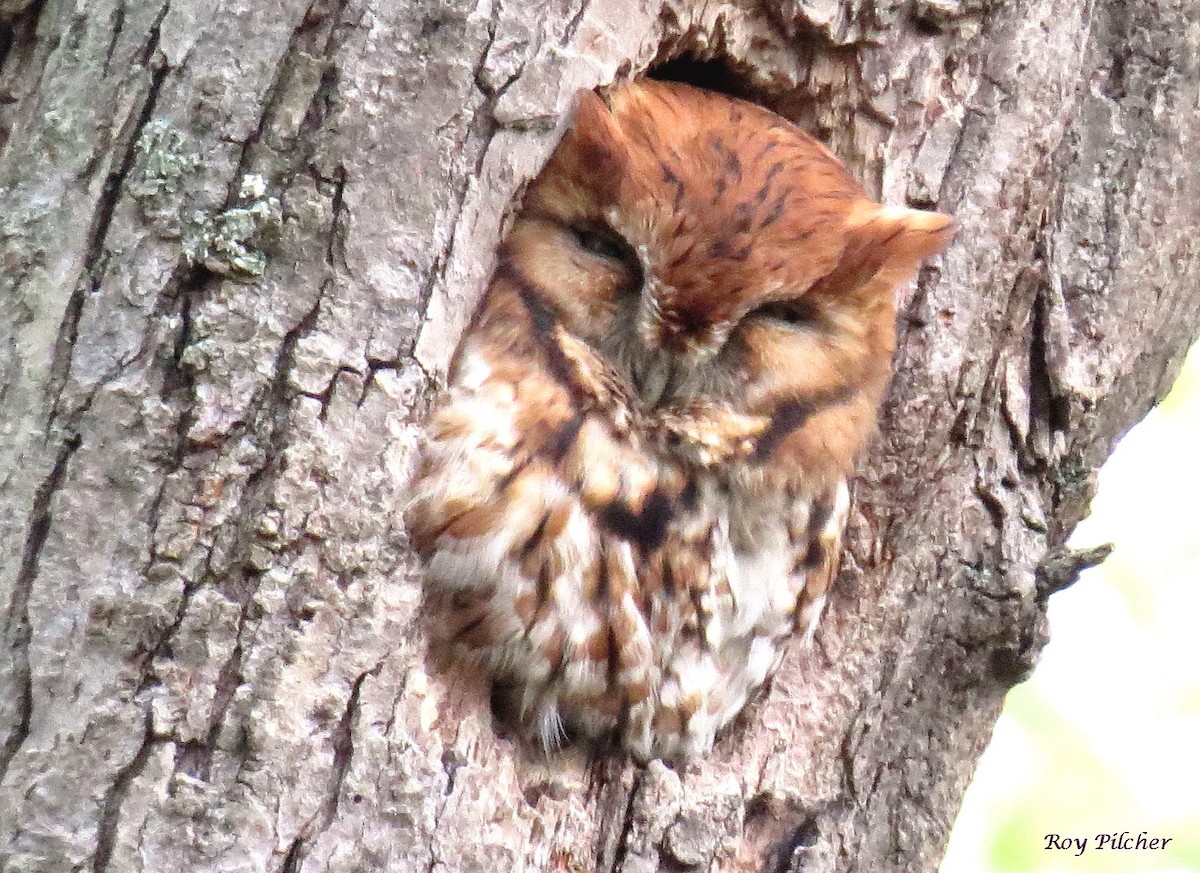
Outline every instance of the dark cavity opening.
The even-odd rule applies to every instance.
[[[708,90],[723,93],[749,101],[766,105],[761,96],[750,83],[748,74],[727,58],[721,57],[704,59],[690,54],[684,54],[652,66],[647,72],[648,77],[656,80],[688,84]]]
[[[820,129],[812,98],[797,87],[790,87],[753,68],[710,47],[699,49],[690,46],[664,47],[657,61],[644,74],[651,79],[688,84],[708,90],[723,93],[761,106],[791,121],[821,140],[828,142],[827,132]],[[801,38],[794,45],[795,51],[803,58],[811,59],[820,52],[816,38],[808,40]]]
[[[0,22],[0,70],[2,68],[14,38],[14,32],[11,26],[4,22]]]

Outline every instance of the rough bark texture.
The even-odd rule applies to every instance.
[[[768,871],[934,870],[961,796],[1008,688],[1027,673],[1043,643],[1045,599],[1078,562],[1056,550],[1087,507],[1093,473],[1113,444],[1165,391],[1199,327],[1200,25],[1193,0],[866,3],[859,0],[541,0],[310,0],[250,3],[0,0],[0,868],[9,871]],[[480,683],[426,665],[418,616],[420,584],[399,517],[418,421],[486,275],[510,200],[546,156],[574,92],[683,56],[667,72],[746,93],[818,131],[886,201],[934,205],[959,217],[959,239],[904,303],[896,376],[879,437],[864,465],[843,575],[815,648],[791,653],[769,696],[720,740],[713,756],[682,771],[567,755],[540,761],[495,736]]]

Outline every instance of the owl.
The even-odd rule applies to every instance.
[[[454,356],[446,396],[430,418],[407,517],[412,542],[424,564],[427,598],[444,644],[454,656],[481,665],[526,738],[550,750],[570,738],[626,750],[638,759],[679,760],[702,754],[775,670],[789,637],[813,635],[836,569],[854,459],[874,427],[878,404],[889,377],[895,327],[894,291],[953,234],[949,217],[872,202],[829,150],[788,121],[754,104],[681,84],[642,80],[616,87],[606,97],[580,92],[569,129],[525,195],[481,305]]]

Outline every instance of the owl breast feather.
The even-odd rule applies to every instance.
[[[527,737],[548,749],[574,738],[615,743],[641,759],[695,757],[711,748],[716,732],[734,718],[774,670],[790,635],[811,632],[821,612],[848,503],[844,484],[817,495],[800,488],[752,488],[704,467],[688,467],[653,449],[635,432],[614,426],[609,413],[574,409],[572,394],[527,356],[521,365],[468,343],[459,364],[458,381],[432,422],[408,517],[415,546],[425,562],[428,599],[442,637],[436,641],[458,660],[483,666]]]

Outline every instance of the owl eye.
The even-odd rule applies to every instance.
[[[809,301],[799,300],[791,301],[777,301],[765,304],[752,310],[750,315],[795,326],[813,325],[817,321],[818,313],[817,308]]]
[[[579,247],[586,252],[597,257],[617,262],[635,269],[638,263],[636,255],[627,242],[614,232],[589,226],[571,226],[569,229]]]

